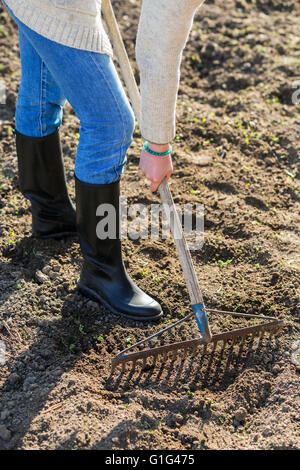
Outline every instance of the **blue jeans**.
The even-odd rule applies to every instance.
[[[64,104],[68,100],[80,122],[80,135],[75,164],[75,175],[81,181],[93,184],[108,184],[118,180],[126,162],[126,152],[131,143],[134,126],[134,116],[111,58],[108,55],[80,50],[62,45],[47,39],[32,30],[17,19],[3,1],[5,6],[18,25],[21,63],[21,77],[16,108],[15,123],[16,130],[21,134],[31,137],[43,137],[54,133],[62,122]]]

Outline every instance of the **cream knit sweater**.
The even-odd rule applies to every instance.
[[[179,83],[181,58],[192,24],[194,15],[197,8],[204,0],[142,0],[142,8],[137,37],[136,52],[137,61],[141,76],[141,131],[144,138],[155,143],[168,143],[175,137],[175,116],[177,95]],[[101,0],[5,0],[17,18],[36,32],[51,40],[70,47],[112,55],[112,49],[101,20]]]

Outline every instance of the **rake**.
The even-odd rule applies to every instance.
[[[206,308],[203,299],[188,246],[184,236],[181,223],[175,207],[170,189],[167,181],[165,178],[159,187],[164,210],[167,214],[181,264],[190,298],[192,311],[185,317],[154,334],[128,347],[112,358],[112,371],[120,364],[123,371],[127,362],[133,365],[142,360],[142,366],[146,367],[148,358],[152,358],[155,364],[158,357],[166,361],[170,352],[173,358],[179,352],[184,354],[193,353],[202,345],[206,351],[208,345],[212,345],[214,350],[219,342],[224,346],[238,344],[244,342],[251,342],[256,338],[260,338],[267,334],[271,336],[279,334],[285,324],[283,320],[279,320],[274,317],[235,312]],[[140,94],[122,38],[110,0],[102,0],[102,10],[112,44],[120,65],[121,71],[138,123],[140,119]],[[143,345],[152,345],[153,340],[190,319],[194,316],[201,335],[199,338],[173,343],[132,352],[133,348],[139,348]],[[216,334],[211,333],[207,312],[246,318],[254,318],[266,321],[258,325],[240,328]]]

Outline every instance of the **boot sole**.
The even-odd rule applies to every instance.
[[[60,232],[62,233],[53,234],[49,234],[45,235],[37,233],[33,233],[33,237],[36,238],[43,240],[47,240],[51,239],[58,240],[62,240],[60,239],[76,236],[79,234],[76,232]]]
[[[145,317],[130,315],[116,310],[110,305],[100,296],[90,289],[85,286],[82,286],[78,280],[77,285],[80,291],[89,298],[101,304],[108,310],[113,314],[119,316],[132,320],[145,322],[148,321],[154,321],[161,318],[163,314],[162,309],[161,311],[158,315],[151,317]]]

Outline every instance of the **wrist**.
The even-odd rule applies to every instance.
[[[164,152],[168,151],[170,147],[170,145],[169,143],[163,144],[158,144],[152,143],[148,141],[148,145],[149,149],[155,152],[163,153]]]
[[[172,146],[169,145],[169,149],[168,147],[167,150],[161,151],[155,151],[150,148],[148,143],[147,140],[144,144],[144,150],[149,154],[153,155],[157,157],[165,157],[170,156],[170,155],[172,152]],[[162,146],[159,146],[159,148],[162,148]]]

